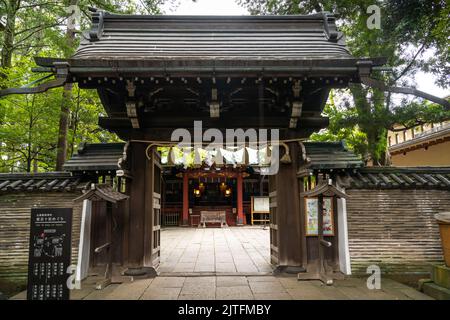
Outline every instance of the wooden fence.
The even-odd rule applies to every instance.
[[[173,210],[164,210],[164,212],[162,214],[162,226],[166,227],[175,226],[179,226],[180,224],[180,217],[181,213],[180,210],[175,209]]]

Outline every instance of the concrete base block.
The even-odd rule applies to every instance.
[[[431,282],[429,282],[423,284],[423,292],[428,295],[438,300],[450,300],[450,290],[437,285]]]
[[[443,265],[434,265],[432,268],[431,278],[434,283],[439,286],[448,289],[450,289],[450,268]]]

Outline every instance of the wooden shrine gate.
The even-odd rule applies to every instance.
[[[337,30],[335,17],[325,12],[306,16],[240,16],[214,17],[208,16],[116,15],[93,8],[91,28],[71,59],[36,58],[39,71],[53,73],[56,79],[48,80],[48,75],[27,86],[0,90],[0,97],[9,94],[33,94],[76,82],[80,89],[96,89],[106,112],[99,117],[99,127],[114,133],[127,143],[120,164],[120,177],[126,180],[125,194],[129,196],[129,205],[123,213],[122,261],[129,275],[156,274],[160,258],[161,173],[160,158],[153,148],[147,151],[148,141],[171,141],[175,129],[182,128],[195,134],[194,123],[201,120],[203,129],[216,129],[223,134],[229,129],[276,129],[286,145],[278,173],[269,178],[271,205],[271,259],[279,271],[298,272],[307,270],[309,254],[317,255],[307,244],[305,232],[305,215],[302,195],[304,191],[298,167],[307,160],[298,139],[306,139],[313,133],[327,127],[330,122],[322,114],[331,89],[348,87],[351,83],[362,83],[386,91],[418,95],[450,108],[450,102],[410,88],[391,87],[371,77],[385,68],[386,59],[353,57],[345,45],[344,36]],[[332,154],[324,152],[321,159]],[[329,166],[330,170],[342,167]]]

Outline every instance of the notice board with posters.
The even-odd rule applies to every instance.
[[[251,197],[251,223],[253,226],[254,222],[264,223],[268,223],[271,221],[270,220],[268,216],[270,213],[270,204],[269,197],[265,196],[255,196]],[[255,215],[259,215],[259,219],[255,219]]]
[[[27,295],[27,300],[68,300],[70,292],[66,283],[69,275],[67,271],[71,261],[71,241],[72,219],[72,208],[31,208],[31,216],[29,250],[28,276]]]
[[[318,198],[305,198],[305,216],[306,236],[318,236]],[[333,198],[329,197],[323,197],[323,236],[334,236],[335,234],[333,200]]]

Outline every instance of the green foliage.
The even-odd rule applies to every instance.
[[[59,117],[59,110],[63,97],[61,87],[42,94],[30,95],[16,95],[8,96],[0,100],[1,119],[0,126],[0,172],[21,171],[45,171],[54,170]],[[116,136],[99,128],[97,122],[99,117],[104,111],[96,92],[91,90],[79,90],[75,85],[71,111],[68,136],[69,154],[82,142],[100,142],[119,141]],[[31,66],[30,62],[25,57],[18,61],[16,66],[7,70],[10,81],[3,80],[4,86],[20,86],[32,80],[37,76],[29,73]]]
[[[430,48],[434,49],[434,55],[427,60],[419,59],[414,60],[415,67],[424,71],[431,72],[437,76],[437,84],[443,87],[448,87],[450,84],[450,79],[448,76],[450,69],[449,63],[450,59],[450,6],[448,0],[387,0],[384,5],[386,14],[383,20],[383,31],[398,43],[406,43],[411,44],[417,47],[422,51]]]
[[[330,118],[330,123],[328,128],[321,131],[322,132],[312,134],[309,138],[313,141],[339,141],[344,140],[347,146],[356,153],[366,157],[368,153],[367,141],[367,137],[365,133],[361,132],[357,125],[342,125],[343,122],[350,118],[358,116],[354,109],[347,109],[339,107],[336,103],[334,94],[331,93],[329,101],[324,109],[324,115]]]
[[[89,7],[94,7],[116,13],[159,13],[159,7],[166,1],[162,0],[135,1],[131,0],[71,0],[59,1],[37,0],[9,0],[0,2],[0,16],[9,16],[11,22],[0,37],[0,44],[2,51],[2,64],[0,70],[0,88],[24,86],[46,75],[30,72],[35,65],[33,58],[37,56],[50,57],[70,57],[78,46],[80,35],[76,36],[75,41],[67,41],[67,16],[66,7],[72,4],[78,5],[81,11],[81,29],[88,29],[90,22]],[[59,88],[41,94],[8,96],[0,99],[0,172],[25,171],[43,171],[54,170],[57,150],[60,110],[64,102],[63,89]],[[67,136],[68,156],[74,153],[81,142],[112,142],[120,140],[113,134],[98,127],[98,117],[105,113],[96,92],[92,90],[81,90],[74,84],[70,101],[65,101],[70,107],[68,132]]]

